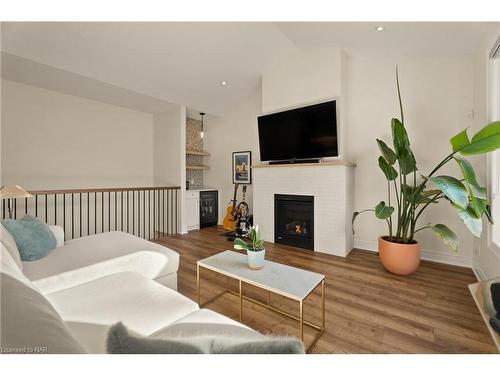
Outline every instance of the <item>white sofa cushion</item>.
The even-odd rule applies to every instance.
[[[16,243],[15,240],[8,230],[0,223],[0,238],[1,242],[9,252],[16,263],[21,270],[23,269],[23,265],[21,260],[19,251]]]
[[[75,336],[90,353],[104,353],[107,330],[113,324],[121,321],[133,331],[143,335],[148,335],[165,327],[198,309],[198,304],[178,293],[136,273],[128,272],[114,274],[71,288],[45,295],[61,316]]]
[[[85,353],[84,349],[75,339],[67,328],[59,315],[43,295],[15,278],[1,272],[1,304],[0,339],[3,353],[26,353],[30,354],[43,353]]]
[[[148,278],[153,279],[159,278],[177,271],[179,263],[179,254],[171,249],[124,232],[107,232],[67,241],[65,245],[55,249],[45,257],[36,261],[28,262],[23,262],[24,272],[29,279],[33,280],[43,293],[48,293],[74,286],[114,273],[123,272],[136,272]]]
[[[38,291],[38,290],[34,285],[23,273],[9,251],[4,245],[3,243],[0,243],[1,250],[0,255],[0,271],[7,274],[12,277],[20,281],[27,286]]]

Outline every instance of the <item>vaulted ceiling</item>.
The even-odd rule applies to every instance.
[[[486,23],[381,23],[386,29],[382,32],[375,32],[376,23],[353,22],[305,23],[219,23],[172,23],[156,22],[110,23],[21,22],[2,24],[2,49],[5,53],[2,75],[7,78],[21,81],[38,80],[34,83],[52,89],[69,92],[80,89],[87,98],[97,94],[96,100],[108,101],[153,113],[168,108],[169,103],[179,103],[214,114],[220,114],[242,99],[258,86],[261,73],[265,66],[298,48],[342,47],[350,53],[390,54],[405,57],[468,57],[477,51],[484,34],[491,25]]]

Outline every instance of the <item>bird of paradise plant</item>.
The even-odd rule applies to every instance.
[[[456,253],[459,243],[456,233],[444,224],[429,224],[418,227],[420,217],[429,207],[442,201],[448,202],[474,236],[480,237],[482,230],[482,217],[486,216],[489,221],[493,222],[486,188],[480,185],[472,165],[464,156],[485,154],[500,149],[500,120],[488,124],[470,138],[465,129],[450,139],[451,151],[429,173],[422,173],[418,168],[415,156],[411,149],[407,132],[405,126],[398,71],[396,67],[396,82],[400,111],[400,119],[394,117],[391,122],[393,149],[380,139],[376,139],[381,155],[378,159],[378,164],[387,182],[387,201],[382,201],[373,208],[354,213],[352,219],[353,226],[358,215],[364,212],[374,212],[376,217],[387,222],[389,234],[383,238],[391,242],[406,244],[416,243],[415,234],[423,230],[430,229],[447,245]],[[461,172],[461,176],[437,175],[441,168],[450,162],[456,163]]]

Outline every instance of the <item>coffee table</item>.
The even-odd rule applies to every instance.
[[[325,330],[325,275],[265,260],[265,266],[260,270],[253,270],[249,269],[246,255],[231,250],[227,250],[197,262],[197,278],[198,304],[202,306],[212,302],[226,293],[230,293],[239,296],[240,309],[239,318],[241,323],[243,316],[243,300],[249,301],[295,320],[299,323],[300,338],[304,343],[304,325],[317,329],[318,333],[308,348],[308,352],[312,349]],[[200,272],[201,268],[207,269],[233,279],[238,280],[239,284],[238,292],[226,289],[201,305],[200,296]],[[311,293],[321,284],[321,326],[304,320],[304,302]],[[299,317],[271,305],[271,292],[295,301],[299,302]],[[267,304],[243,295],[242,284],[248,284],[268,291]]]

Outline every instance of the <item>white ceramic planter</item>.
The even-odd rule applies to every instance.
[[[255,251],[247,250],[248,262],[249,268],[253,270],[258,270],[263,268],[264,267],[265,259],[265,248],[259,251]]]

